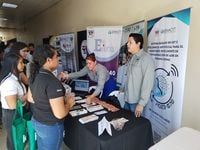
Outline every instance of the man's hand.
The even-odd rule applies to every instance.
[[[144,106],[140,104],[137,104],[135,111],[135,115],[136,117],[140,117],[143,111]]]

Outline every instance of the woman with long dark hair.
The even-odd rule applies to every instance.
[[[39,150],[59,150],[63,140],[64,122],[64,118],[68,113],[70,109],[75,103],[74,98],[70,96],[65,97],[65,90],[61,82],[54,76],[52,72],[58,67],[58,54],[57,50],[53,47],[49,45],[41,45],[36,48],[33,54],[33,62],[31,65],[31,71],[30,80],[29,84],[30,88],[28,92],[28,101],[33,103],[33,112],[32,123],[37,135],[37,144]]]
[[[14,150],[14,146],[12,136],[12,123],[16,107],[16,102],[19,96],[24,103],[26,101],[27,97],[26,93],[26,89],[24,85],[21,81],[19,77],[20,72],[22,72],[24,68],[23,58],[21,56],[14,54],[9,54],[5,56],[1,71],[0,72],[0,91],[1,95],[2,111],[2,117],[3,123],[5,127],[7,134],[7,149],[10,150]]]
[[[11,48],[9,53],[7,54],[13,53],[21,56],[23,59],[25,65],[24,70],[20,73],[20,77],[22,81],[25,85],[28,85],[28,78],[26,74],[27,72],[26,66],[29,62],[26,58],[29,52],[29,50],[27,44],[26,44],[22,42],[15,42]]]

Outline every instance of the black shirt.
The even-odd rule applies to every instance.
[[[45,124],[50,125],[54,124],[58,122],[62,122],[63,120],[64,119],[59,119],[55,117],[51,108],[49,100],[55,98],[60,97],[65,95],[65,90],[63,86],[59,80],[49,71],[44,69],[40,69],[39,74],[37,74],[33,84],[30,84],[30,87],[32,94],[33,99],[35,103],[34,102],[33,111],[33,117],[38,121]]]

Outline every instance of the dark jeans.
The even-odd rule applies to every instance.
[[[3,124],[6,130],[7,134],[7,149],[10,150],[14,150],[14,145],[12,135],[12,123],[15,111],[16,110],[12,110],[4,109],[2,107],[2,118]]]

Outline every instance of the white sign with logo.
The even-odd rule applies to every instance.
[[[99,27],[88,27],[87,30],[87,44],[88,52],[91,53],[95,53],[98,63],[99,62],[105,66],[106,66],[108,70],[109,70],[111,75],[116,76],[116,71],[118,67],[118,62],[117,64],[118,59],[117,55],[118,56],[121,43],[122,31],[122,26],[103,26]]]
[[[185,73],[187,54],[188,45],[189,29],[189,24],[190,8],[182,11],[176,12],[169,15],[152,20],[148,22],[148,52],[155,60],[156,67],[155,72],[155,83],[154,88],[152,92],[150,101],[147,106],[147,110],[146,117],[150,119],[153,129],[154,139],[155,143],[168,135],[177,129],[181,126],[181,120],[182,108],[184,89]]]

